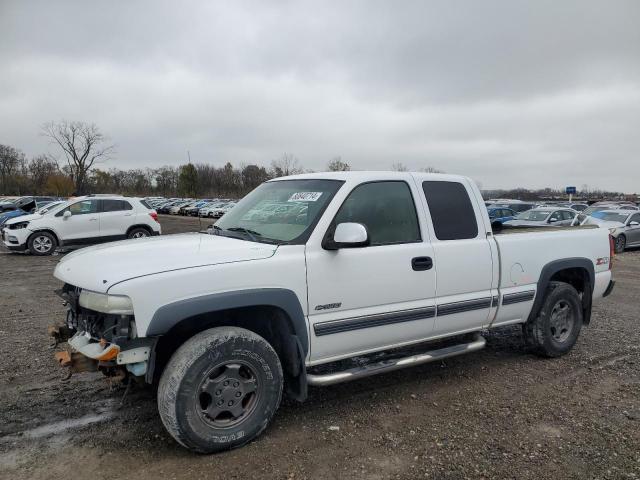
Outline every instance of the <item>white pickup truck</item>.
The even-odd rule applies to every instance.
[[[522,324],[525,338],[533,352],[549,357],[564,355],[574,346],[582,326],[589,323],[592,303],[612,291],[612,243],[606,228],[513,229],[494,236],[479,189],[469,178],[451,175],[396,172],[346,172],[309,174],[280,178],[264,183],[238,203],[210,231],[120,242],[80,250],[63,257],[54,273],[65,284],[60,293],[70,305],[65,325],[52,332],[72,348],[56,357],[73,371],[91,369],[130,380],[158,382],[158,408],[166,429],[182,445],[197,452],[213,452],[243,445],[264,431],[280,403],[283,388],[298,401],[306,398],[308,385],[328,385],[478,350],[486,344],[481,331],[511,324]],[[273,214],[259,214],[264,207]]]

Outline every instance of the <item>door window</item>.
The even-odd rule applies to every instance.
[[[555,220],[557,221],[561,220],[561,211],[556,211],[549,217],[549,221]]]
[[[425,181],[422,185],[431,216],[436,237],[440,240],[452,240],[476,238],[478,234],[478,228],[474,210],[465,187],[460,182],[436,181]]]
[[[65,211],[70,211],[73,216],[77,215],[92,214],[98,212],[98,200],[94,199],[89,200],[85,200],[77,202],[73,204],[59,212],[56,216],[62,216]]]
[[[574,218],[574,214],[572,212],[566,211],[561,211],[563,220],[571,220]]]
[[[110,212],[131,210],[133,208],[129,202],[122,200],[116,200],[106,199],[102,201],[102,212]]]
[[[630,218],[629,223],[633,222],[637,222],[640,223],[640,214],[635,214]]]
[[[412,194],[408,185],[402,181],[384,181],[363,184],[355,188],[349,195],[334,218],[334,226],[340,223],[351,222],[363,224],[367,228],[371,246],[418,242],[421,240],[417,214]]]

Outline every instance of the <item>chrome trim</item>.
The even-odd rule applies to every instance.
[[[314,326],[314,331],[316,336],[323,336],[343,332],[374,327],[392,324],[434,318],[436,311],[435,307],[431,306],[429,307],[366,316],[354,317],[317,323]]]
[[[451,346],[397,359],[383,360],[382,361],[333,373],[319,375],[307,374],[307,384],[314,386],[325,386],[363,378],[404,368],[418,365],[476,351],[481,349],[486,345],[486,341],[478,332],[472,342],[468,343]]]
[[[534,299],[535,295],[535,290],[530,290],[526,291],[507,294],[504,294],[502,300],[502,305],[508,305],[517,303],[530,301]]]

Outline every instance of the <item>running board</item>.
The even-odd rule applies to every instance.
[[[419,365],[455,356],[480,350],[485,346],[486,340],[479,333],[474,337],[473,342],[455,345],[410,356],[396,359],[384,360],[359,367],[332,373],[319,375],[307,374],[307,384],[314,386],[325,386],[359,379],[375,375],[389,372],[412,366]]]

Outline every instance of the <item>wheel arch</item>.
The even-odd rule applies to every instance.
[[[573,286],[581,295],[583,311],[583,323],[587,325],[590,321],[593,289],[595,284],[595,272],[593,263],[590,259],[581,257],[576,257],[553,261],[545,265],[542,269],[537,285],[537,292],[532,309],[529,316],[528,321],[535,319],[543,305],[544,299],[544,294],[551,281],[559,281],[567,283]]]
[[[129,227],[128,228],[125,234],[126,235],[128,236],[131,231],[137,228],[141,228],[145,229],[151,236],[154,233],[151,227],[145,224],[136,224]]]
[[[218,293],[170,303],[158,309],[154,315],[147,329],[146,337],[159,337],[151,357],[152,362],[146,379],[150,383],[158,379],[164,367],[175,350],[190,337],[207,329],[219,326],[238,326],[254,332],[267,340],[277,352],[283,368],[289,394],[297,400],[305,400],[307,392],[305,361],[309,348],[308,327],[301,305],[295,293],[288,289],[267,288]]]
[[[56,232],[52,229],[47,227],[41,227],[34,230],[33,230],[31,234],[27,237],[27,243],[32,236],[38,233],[45,232],[49,233],[54,236],[55,239],[58,245],[62,245],[62,242],[60,238]]]

